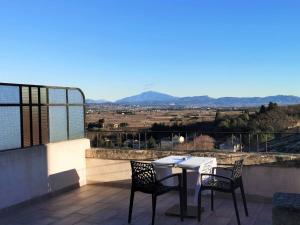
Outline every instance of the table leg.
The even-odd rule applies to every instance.
[[[189,206],[188,204],[188,200],[187,181],[187,169],[182,168],[182,175],[183,201],[184,213],[184,217],[189,218],[196,218],[197,216],[197,206]],[[171,216],[180,216],[180,206],[181,205],[177,204],[167,210],[166,215]]]
[[[182,169],[182,176],[183,182],[182,180],[183,188],[183,203],[184,211],[186,214],[187,210],[187,171],[186,169]]]

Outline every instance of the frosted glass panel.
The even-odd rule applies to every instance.
[[[49,89],[49,104],[66,104],[66,90],[64,89]]]
[[[41,106],[41,132],[42,144],[48,143],[49,141],[49,135],[48,118],[48,107],[46,106]]]
[[[68,102],[71,104],[83,104],[83,97],[80,91],[76,90],[68,90]]]
[[[47,89],[45,88],[40,88],[40,103],[43,104],[47,104]]]
[[[83,138],[84,136],[84,111],[82,106],[70,106],[69,109],[69,135],[70,139],[76,139]]]
[[[23,104],[29,104],[29,87],[22,87],[22,100]]]
[[[31,87],[31,100],[32,104],[38,104],[39,103],[38,100],[38,88],[36,87]]]
[[[21,141],[20,120],[20,111],[19,107],[0,107],[0,125],[1,123],[0,130],[0,151],[9,149],[20,148],[21,146]]]
[[[40,123],[39,118],[39,108],[37,106],[33,106],[32,109],[32,131],[33,145],[39,145],[40,143],[40,136],[39,127]]]
[[[18,104],[20,103],[19,94],[19,87],[17,86],[8,86],[0,85],[0,103],[5,104]]]
[[[49,126],[50,138],[50,142],[56,142],[60,141],[67,140],[67,114],[66,107],[64,106],[49,106]]]
[[[31,130],[30,113],[30,107],[28,106],[24,106],[22,107],[23,123],[23,143],[24,147],[32,146],[31,145]]]

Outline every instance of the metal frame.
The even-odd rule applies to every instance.
[[[125,135],[125,139],[133,140],[137,136],[145,135],[144,141],[145,145],[142,149],[149,149],[147,143],[147,137],[157,134],[167,135],[164,137],[168,137],[172,143],[170,150],[174,150],[174,134],[181,136],[185,136],[185,140],[191,140],[195,140],[196,136],[208,135],[214,137],[218,135],[223,135],[227,138],[232,138],[231,143],[233,143],[233,137],[237,138],[239,144],[241,144],[239,150],[241,152],[245,151],[242,147],[242,145],[247,146],[246,151],[250,151],[249,149],[251,148],[251,152],[272,152],[272,145],[269,143],[273,140],[269,140],[267,136],[272,134],[273,135],[281,134],[288,135],[300,134],[299,132],[260,132],[256,133],[246,132],[219,132],[197,131],[189,131],[185,130],[179,131],[151,131],[149,128],[148,130],[144,128],[145,129],[135,130],[87,130],[87,137],[91,139],[92,147],[109,147],[100,145],[99,138],[112,136],[119,135]],[[141,143],[142,139],[138,138],[139,144],[139,148],[132,147],[132,149],[141,149]],[[186,148],[185,151],[192,151],[196,150],[194,141],[194,147],[190,149]],[[260,143],[259,139],[264,137],[264,141]],[[111,143],[116,143],[113,137]],[[161,150],[161,145],[156,148]],[[161,141],[161,138],[157,138],[157,141]],[[241,140],[243,136],[246,139]],[[119,144],[117,147],[122,148]],[[128,135],[132,137],[128,138]],[[129,149],[126,146],[125,149]]]
[[[67,122],[67,140],[70,140],[70,133],[69,135],[70,130],[69,111],[69,107],[76,106],[83,106],[83,116],[84,138],[85,136],[85,122],[86,120],[85,115],[86,111],[85,106],[86,102],[85,101],[85,96],[83,92],[80,88],[70,87],[49,86],[41,85],[24,84],[6,83],[1,83],[0,81],[0,86],[10,86],[19,87],[19,104],[13,103],[0,103],[0,107],[19,107],[20,111],[20,116],[21,148],[25,148],[35,146],[33,142],[33,126],[32,111],[32,107],[38,107],[39,137],[39,143],[38,145],[50,143],[49,112],[49,106],[65,106],[67,115],[66,114]],[[30,116],[29,114],[30,120],[30,146],[24,146],[24,140],[23,107],[28,105]],[[66,103],[60,104],[55,104],[49,103],[49,89],[64,89],[66,94]],[[42,106],[46,106],[47,108],[48,138],[48,142],[43,143],[42,136],[42,131],[41,110]],[[83,102],[81,104],[77,103],[69,103],[69,99],[68,94],[70,90],[74,90],[79,91],[82,97]],[[23,103],[22,88],[26,86],[29,90],[28,95],[29,93],[29,103]],[[32,103],[32,88],[38,88],[38,103]],[[46,92],[46,103],[41,104],[41,88],[45,88]],[[12,150],[16,149],[6,149],[4,150],[0,150],[0,152]]]

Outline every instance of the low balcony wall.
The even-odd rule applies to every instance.
[[[243,172],[244,185],[248,196],[253,198],[270,200],[275,192],[287,192],[300,193],[300,179],[297,178],[300,176],[300,155],[292,154],[253,153],[205,152],[193,152],[191,155],[205,157],[216,157],[218,164],[228,166],[233,165],[234,161],[241,158],[245,160],[245,165]],[[118,185],[129,185],[131,177],[130,160],[151,161],[169,155],[181,155],[186,152],[181,152],[146,150],[123,150],[101,149],[91,149],[86,151],[87,173],[87,181],[89,184],[94,183],[104,183],[109,182]],[[190,172],[188,179],[190,188],[194,187],[197,174]],[[182,172],[178,169],[174,169],[174,172]]]
[[[86,184],[86,171],[85,150],[90,148],[90,141],[87,139],[77,139],[79,140],[66,141],[44,145],[36,146],[24,149],[20,149],[4,152],[0,152],[0,209],[6,208],[20,203],[29,202],[34,199],[69,188],[78,187]]]

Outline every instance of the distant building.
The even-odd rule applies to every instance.
[[[226,142],[221,144],[220,145],[219,147],[221,151],[222,150],[237,152],[239,151],[244,148],[243,147],[240,143],[232,143]]]

